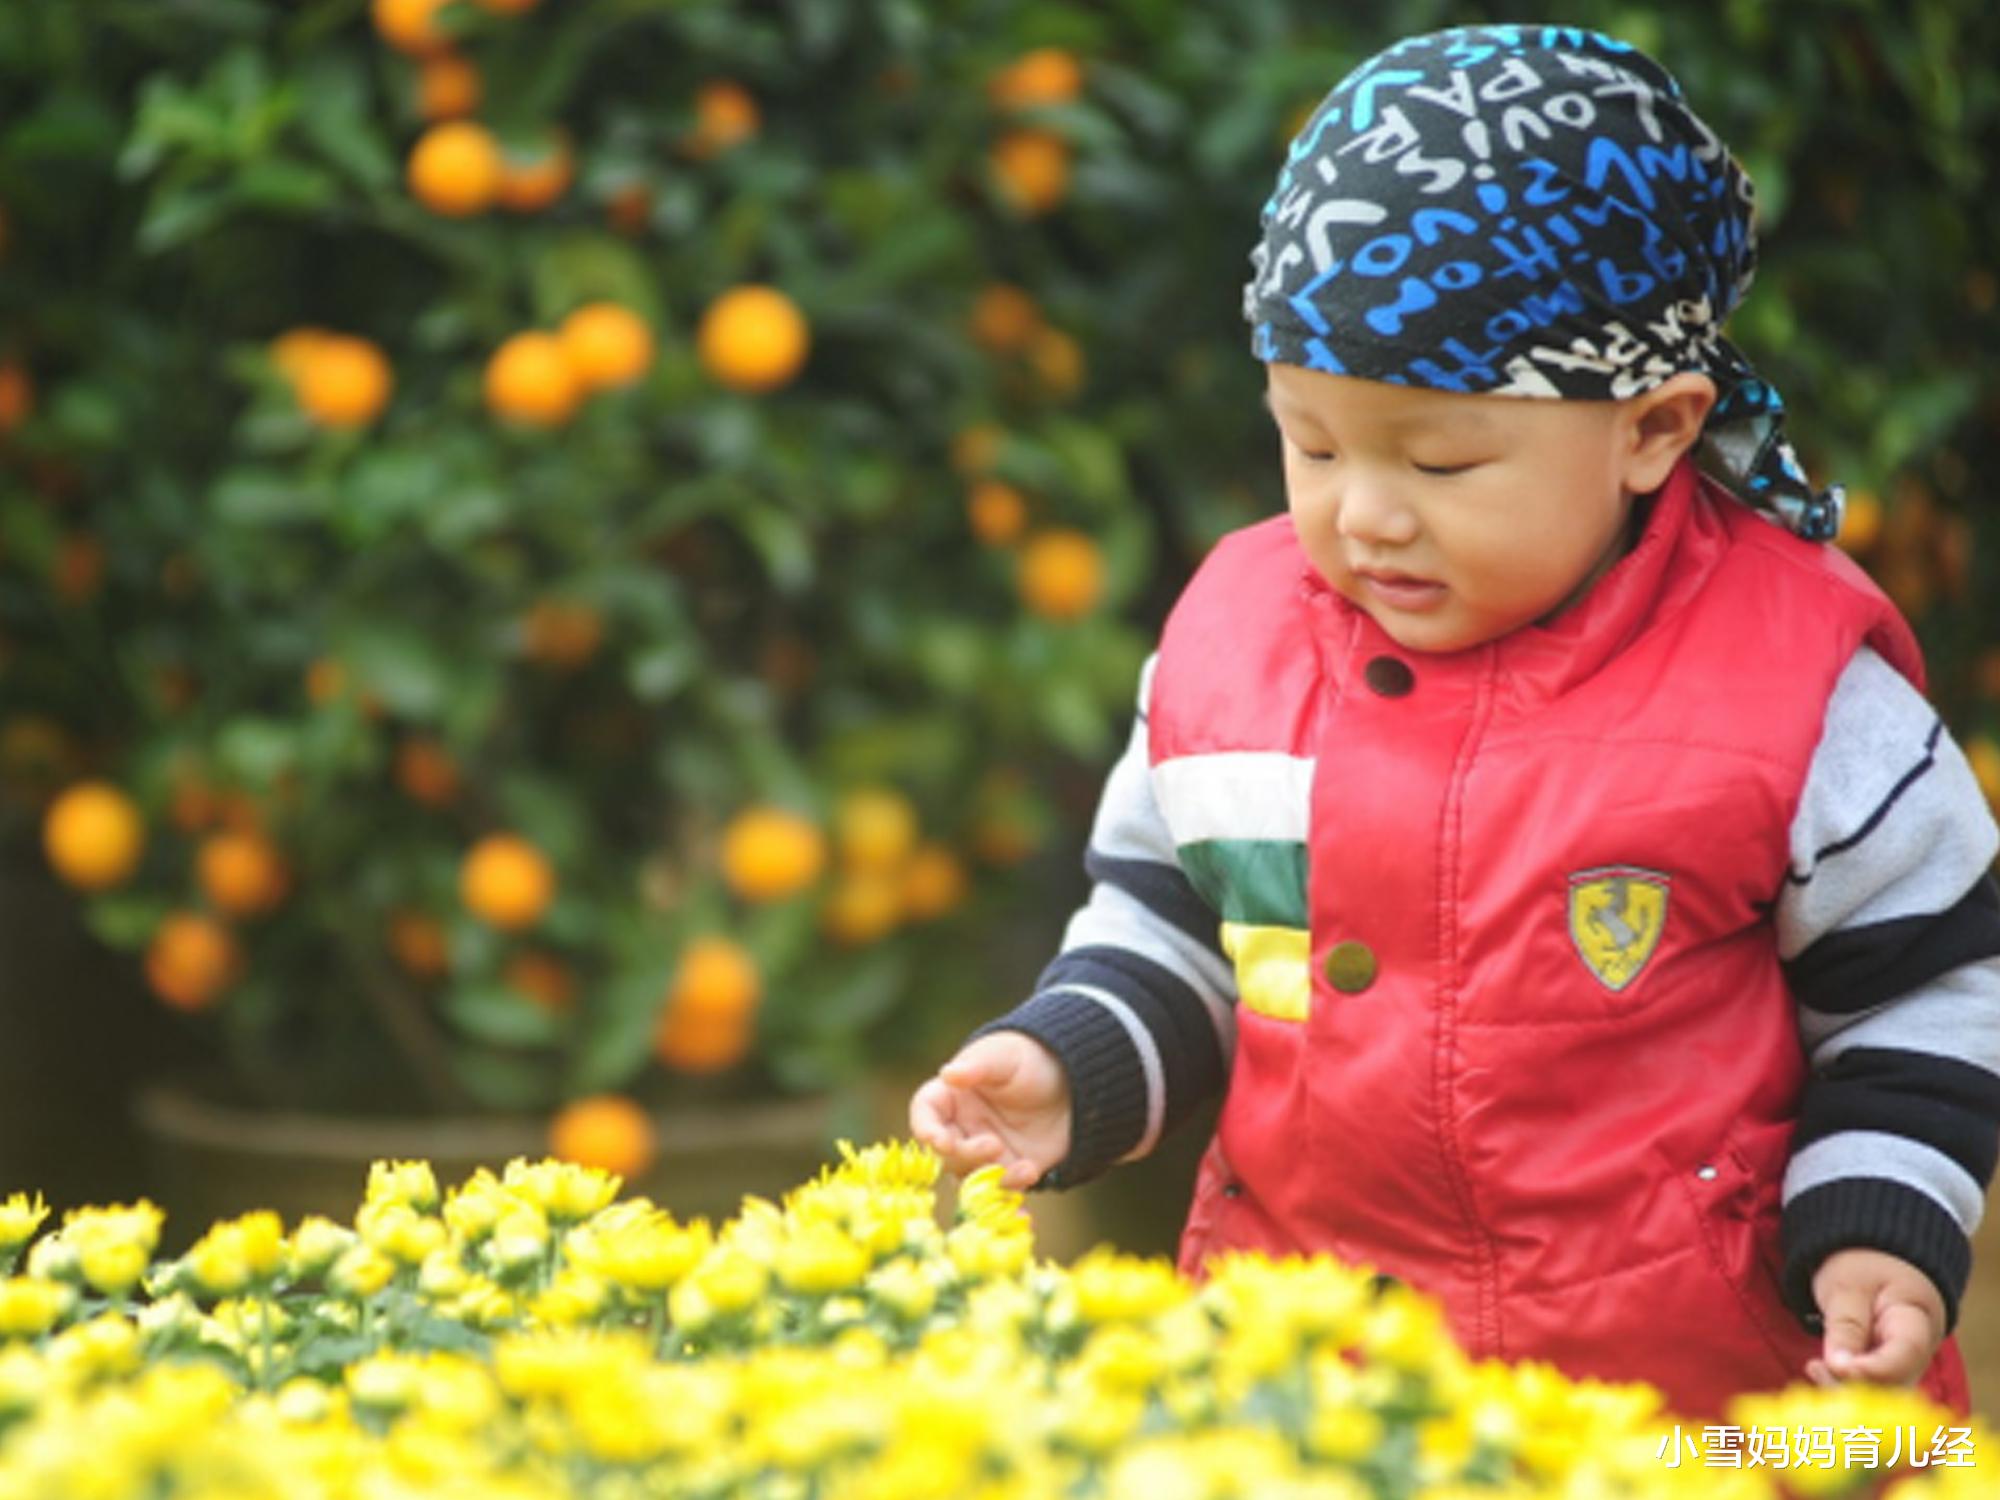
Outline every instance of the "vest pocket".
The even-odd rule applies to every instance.
[[[1805,1379],[1804,1364],[1818,1343],[1795,1325],[1781,1298],[1778,1256],[1779,1182],[1760,1178],[1736,1146],[1725,1143],[1693,1165],[1672,1161],[1663,1149],[1655,1148],[1666,1169],[1669,1187],[1686,1202],[1703,1261],[1730,1296],[1744,1322],[1769,1353],[1779,1379],[1786,1384]]]
[[[1222,1151],[1219,1133],[1211,1139],[1198,1166],[1196,1181],[1180,1240],[1177,1262],[1180,1273],[1192,1279],[1206,1279],[1201,1266],[1209,1254],[1227,1243],[1222,1236],[1224,1219],[1241,1192],[1240,1186]]]

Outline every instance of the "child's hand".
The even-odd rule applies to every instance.
[[[961,1176],[995,1161],[1003,1165],[1003,1186],[1023,1191],[1068,1155],[1070,1140],[1070,1100],[1067,1076],[1053,1052],[1023,1032],[995,1032],[971,1042],[913,1094],[908,1115],[913,1136],[939,1153],[949,1171]]]
[[[1815,1272],[1811,1288],[1825,1324],[1824,1358],[1809,1361],[1805,1373],[1818,1385],[1834,1386],[1846,1381],[1913,1386],[1927,1368],[1945,1334],[1946,1314],[1942,1296],[1927,1275],[1909,1263],[1883,1251],[1853,1247],[1830,1254]]]

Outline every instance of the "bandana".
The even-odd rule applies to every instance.
[[[1333,88],[1297,137],[1262,217],[1243,304],[1258,359],[1442,391],[1538,398],[1619,399],[1643,393],[1684,370],[1709,375],[1719,391],[1697,456],[1701,466],[1788,529],[1817,541],[1838,531],[1842,490],[1814,491],[1783,433],[1784,402],[1720,329],[1749,286],[1757,263],[1753,184],[1718,137],[1690,110],[1675,79],[1642,52],[1596,32],[1562,26],[1458,28],[1402,41],[1361,65]]]

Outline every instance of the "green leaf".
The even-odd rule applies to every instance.
[[[818,929],[817,903],[810,900],[793,900],[768,904],[753,910],[742,919],[743,938],[765,973],[775,975],[789,974],[799,970],[822,941]]]
[[[656,275],[630,245],[607,234],[595,231],[567,235],[551,244],[530,263],[534,305],[540,318],[553,322],[586,302],[611,301],[632,309],[653,326],[659,326],[662,315]]]
[[[321,156],[363,188],[378,191],[392,187],[398,178],[398,165],[373,120],[362,79],[354,67],[330,60],[310,71],[302,89],[298,122],[302,134]]]
[[[50,422],[60,437],[81,450],[99,450],[116,447],[128,431],[125,416],[111,391],[105,386],[83,378],[67,382],[57,389],[48,405]]]
[[[1105,711],[1086,681],[1073,677],[1063,677],[1047,683],[1039,702],[1039,718],[1050,736],[1071,753],[1082,759],[1097,761],[1104,759],[1110,744],[1110,728]]]
[[[336,1332],[316,1334],[305,1339],[291,1357],[298,1373],[331,1381],[339,1379],[347,1368],[375,1352],[375,1342],[358,1334]]]
[[[120,142],[120,121],[98,98],[66,87],[50,95],[33,112],[6,127],[0,135],[0,151],[18,168],[33,162],[101,162],[113,156]]]
[[[454,1318],[441,1317],[420,1306],[397,1321],[398,1345],[412,1350],[478,1354],[490,1347],[491,1339],[489,1335]]]
[[[559,870],[584,866],[597,842],[592,836],[592,821],[580,789],[562,776],[517,771],[502,781],[497,799],[509,826],[539,845]]]
[[[836,969],[827,984],[811,987],[811,1001],[804,1018],[806,1029],[824,1035],[855,1036],[886,1016],[903,997],[910,970],[910,955],[902,943],[882,943],[859,954],[843,974]]]
[[[149,78],[140,91],[132,132],[118,163],[119,174],[130,181],[152,174],[171,153],[190,148],[210,157],[226,148],[226,122],[207,100],[183,87],[169,75],[159,74]]]
[[[268,787],[298,763],[300,750],[298,729],[281,720],[245,716],[226,724],[215,739],[216,758],[225,775],[255,787]]]
[[[1092,424],[1063,419],[1048,424],[1043,438],[1063,464],[1071,491],[1097,511],[1115,510],[1126,501],[1129,489],[1124,456],[1114,439]]]
[[[360,686],[377,697],[394,714],[430,722],[441,715],[452,692],[456,666],[443,643],[432,632],[388,618],[345,624],[335,631],[335,654],[355,673]]]
[[[481,483],[472,483],[446,492],[423,510],[422,517],[427,535],[433,544],[447,551],[455,550],[505,527],[512,518],[509,496],[497,486]]]
[[[283,472],[261,469],[234,469],[219,479],[210,495],[210,509],[215,518],[227,524],[256,527],[316,519],[325,512],[328,496],[324,490],[302,485]]]
[[[445,480],[443,464],[431,453],[411,448],[387,447],[367,451],[355,462],[340,490],[332,520],[345,539],[359,546],[377,542],[404,520],[423,514]]]
[[[488,661],[461,662],[452,682],[449,694],[438,721],[449,743],[462,746],[477,746],[485,740],[499,716],[505,701],[505,676],[498,664]]]
[[[971,692],[979,683],[986,669],[987,651],[983,632],[975,624],[938,617],[929,617],[913,632],[912,643],[917,663],[933,688],[949,696],[956,697]]]
[[[500,1048],[537,1048],[555,1046],[570,1029],[566,1021],[505,985],[476,983],[453,986],[443,997],[442,1008],[448,1021],[461,1033],[481,1043]]]
[[[159,253],[178,247],[217,228],[228,216],[234,201],[228,190],[216,188],[163,189],[153,195],[141,220],[136,237],[137,248],[147,253]]]
[[[333,201],[338,193],[334,180],[320,169],[304,163],[275,158],[268,158],[250,163],[237,175],[233,191],[240,202],[258,208],[301,213],[321,209]]]
[[[772,583],[781,593],[794,594],[802,592],[812,583],[815,573],[814,543],[811,532],[799,518],[778,505],[760,499],[748,505],[734,518],[738,528],[755,549],[770,574]]]
[[[665,953],[663,937],[660,952],[651,963],[643,961],[599,987],[591,999],[592,1007],[565,1074],[565,1092],[583,1094],[626,1088],[647,1066],[658,1018],[672,970],[672,959]]]
[[[666,701],[696,678],[703,663],[703,654],[698,643],[684,638],[653,643],[634,654],[627,663],[627,681],[635,697],[643,702],[658,703]]]
[[[163,895],[134,891],[101,895],[88,901],[86,922],[91,933],[108,946],[121,949],[135,950],[145,946],[171,908],[171,901]]]
[[[545,1109],[555,1102],[556,1093],[550,1068],[539,1058],[467,1045],[454,1051],[453,1068],[459,1082],[482,1107],[509,1112]]]

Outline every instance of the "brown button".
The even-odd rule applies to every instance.
[[[1327,953],[1324,970],[1330,983],[1337,991],[1350,994],[1359,993],[1370,986],[1377,974],[1377,961],[1371,949],[1363,943],[1349,940],[1338,943]]]
[[[1396,657],[1385,655],[1372,658],[1364,667],[1364,680],[1369,688],[1377,694],[1386,698],[1399,698],[1410,693],[1414,686],[1414,673],[1407,663]]]

